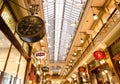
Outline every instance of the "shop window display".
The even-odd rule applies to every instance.
[[[7,62],[8,62],[4,75],[2,82],[2,84],[14,84],[15,80],[15,75],[13,73],[14,70],[16,72],[18,66],[18,62],[20,55],[20,54],[14,46],[13,46],[11,50],[10,56]],[[0,42],[1,46],[0,44],[0,77],[5,66],[5,62],[8,55],[8,54],[10,47],[10,43],[8,39],[6,38],[2,32],[0,32],[0,36],[5,39],[1,39]],[[24,81],[24,75],[23,71],[25,71],[26,65],[26,61],[22,56],[22,61],[20,62],[20,66],[23,67],[18,70],[21,71],[18,75],[18,77],[21,79],[17,79],[16,84],[24,84],[20,82],[23,81]],[[12,67],[10,66],[14,66],[15,67],[10,68]],[[10,70],[11,68],[12,70]]]
[[[0,72],[1,70],[0,75],[1,77],[1,73],[4,72],[5,72],[3,77],[2,83],[1,82],[0,80],[0,82],[2,84],[24,84],[23,81],[24,83],[24,79],[26,67],[27,62],[23,56],[22,55],[21,60],[19,60],[21,55],[20,54],[20,53],[12,44],[6,37],[2,32],[1,30],[0,33],[0,38],[3,38],[1,39],[0,40]],[[14,35],[15,31],[16,22],[11,12],[10,11],[9,7],[7,5],[5,6],[4,7],[4,8],[1,14],[1,16],[4,21]],[[16,38],[23,47],[28,54],[28,47],[27,42],[26,44],[25,42],[23,46],[23,41],[22,41],[19,39],[17,34],[15,34],[15,36]],[[0,9],[2,5],[4,0],[0,0]],[[8,56],[8,61],[7,59]],[[5,65],[6,62],[6,67]],[[11,67],[12,65],[12,69]],[[17,76],[17,80],[16,78]],[[21,68],[18,68],[19,67]]]
[[[8,73],[4,73],[4,77],[2,81],[2,84],[12,84],[10,83],[11,81],[11,77]]]
[[[99,63],[99,67],[98,64],[96,67],[95,64],[94,65],[94,67],[90,68],[92,67],[89,67],[91,75],[91,79],[93,84],[95,83],[96,84],[117,84],[117,80],[115,79],[115,75],[114,71],[110,68],[108,64],[106,62],[102,64]],[[89,66],[92,66],[93,64],[89,64]],[[91,63],[95,63],[96,62],[91,62]]]
[[[111,55],[110,55],[112,60],[117,73],[118,73],[119,78],[120,76],[120,38],[118,39],[109,47],[109,51]]]
[[[4,34],[0,31],[0,38],[2,38],[2,39],[0,39],[0,71],[3,71],[6,59],[6,61],[7,55],[9,51],[9,48],[10,48],[10,41],[4,36]],[[4,38],[4,39],[3,39]]]
[[[2,84],[14,84],[15,82],[15,80],[17,80],[16,84],[21,84],[21,80],[19,79],[17,79],[13,76],[7,73],[4,73],[4,77],[2,81]]]
[[[120,60],[117,60],[116,62],[118,73],[119,77],[120,75]]]

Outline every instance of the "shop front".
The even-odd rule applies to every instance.
[[[104,51],[106,52],[105,57],[106,58],[100,59],[96,59],[89,63],[88,66],[90,76],[91,82],[93,84],[119,84],[119,80],[117,76],[117,72],[116,74],[114,67],[112,65],[112,61],[110,60],[110,56],[108,51]]]
[[[115,41],[114,43],[109,47],[110,56],[116,71],[119,77],[120,78],[120,38]],[[120,79],[119,79],[120,80]]]
[[[27,62],[27,58],[25,58],[25,55],[21,54],[21,50],[23,53],[24,51],[27,57],[28,54],[28,44],[20,40],[18,36],[15,32],[15,29],[16,21],[9,7],[9,6],[4,3],[4,0],[0,0],[0,11],[1,9],[0,16],[0,84],[24,84],[25,82],[25,77]]]

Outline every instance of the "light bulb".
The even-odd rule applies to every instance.
[[[95,14],[93,14],[93,18],[94,20],[98,19],[98,16]]]
[[[84,43],[84,41],[81,37],[81,41],[79,42]]]
[[[71,63],[74,61],[70,60]]]

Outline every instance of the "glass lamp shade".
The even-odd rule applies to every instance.
[[[100,60],[104,59],[105,57],[105,53],[99,50],[97,52],[96,50],[93,54],[95,58],[95,59]]]
[[[98,16],[95,14],[93,14],[93,16],[94,20],[98,19]]]

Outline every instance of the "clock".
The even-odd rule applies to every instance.
[[[40,17],[36,16],[25,16],[27,17],[23,17],[17,24],[16,27],[16,31],[19,36],[23,41],[28,42],[36,42],[42,39],[44,36],[46,32],[45,31],[45,26],[44,22]]]

